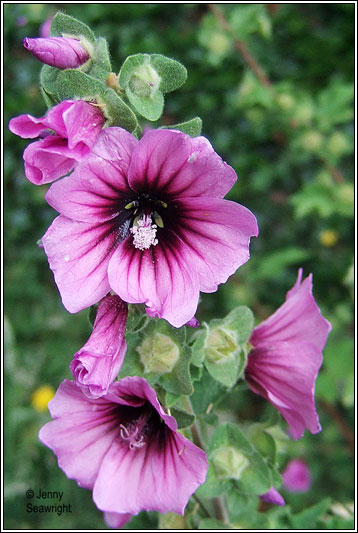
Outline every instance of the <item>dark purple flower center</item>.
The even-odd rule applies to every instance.
[[[120,421],[119,428],[119,437],[123,444],[129,447],[129,449],[134,451],[145,446],[153,440],[154,436],[158,436],[163,425],[162,419],[152,405],[147,402],[144,406],[138,407],[122,406],[118,406],[118,417]]]

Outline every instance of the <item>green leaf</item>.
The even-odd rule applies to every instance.
[[[104,84],[98,80],[77,69],[66,69],[58,73],[56,85],[57,89],[57,95],[60,100],[75,98],[79,98],[91,100],[97,100],[98,96],[104,92],[105,88]]]
[[[178,429],[180,429],[191,426],[194,423],[195,419],[195,415],[185,410],[180,407],[175,406],[171,408],[170,409],[170,414],[175,417],[176,420],[178,424]]]
[[[51,66],[44,64],[41,69],[40,74],[40,84],[48,96],[51,96],[53,100],[56,98],[57,90],[57,79],[58,75],[61,71],[61,70]]]
[[[187,78],[187,70],[182,64],[175,60],[164,56],[160,54],[150,54],[150,62],[160,76],[161,80],[159,88],[164,94],[172,91],[178,88],[184,84]]]
[[[111,65],[110,58],[107,41],[103,38],[99,37],[96,41],[93,47],[93,52],[91,56],[92,62],[88,73],[95,78],[105,81],[111,71]]]
[[[305,249],[293,246],[290,246],[283,249],[277,250],[270,253],[266,253],[264,262],[260,261],[256,261],[252,269],[252,280],[263,280],[276,278],[278,276],[288,267],[292,265],[300,265],[310,257],[310,253]]]
[[[181,131],[187,134],[191,137],[196,137],[200,135],[201,133],[202,125],[202,121],[199,117],[195,117],[189,121],[174,125],[164,126],[159,129],[173,129]]]
[[[93,44],[95,41],[95,36],[89,27],[83,23],[72,17],[61,12],[57,12],[52,21],[51,26],[50,34],[52,37],[57,36],[64,36],[62,35],[77,37],[83,36],[90,42]]]
[[[164,99],[163,94],[159,91],[154,93],[153,97],[149,96],[145,97],[140,97],[136,95],[127,86],[126,94],[130,102],[141,115],[148,120],[153,121],[158,120],[162,114],[164,106]]]
[[[229,20],[234,32],[235,36],[242,40],[246,40],[249,35],[258,31],[263,37],[268,38],[271,36],[271,22],[270,18],[267,14],[267,11],[265,6],[261,4],[239,5],[231,12]]]
[[[124,62],[120,70],[119,75],[119,83],[121,87],[125,89],[128,87],[130,80],[132,76],[138,68],[149,63],[150,59],[150,54],[133,54],[135,55],[128,56]]]
[[[59,101],[50,94],[46,92],[46,90],[42,87],[40,87],[40,90],[43,97],[48,108],[48,109],[52,109],[51,108],[59,103]]]
[[[226,392],[226,388],[217,381],[212,378],[208,373],[208,372],[204,370],[200,381],[195,383],[195,389],[193,393],[190,398],[195,414],[204,414],[207,410],[210,404],[214,404],[218,402],[223,396]]]
[[[126,103],[120,98],[114,90],[107,87],[98,99],[98,103],[103,103],[105,107],[104,107],[103,111],[108,121],[107,126],[119,126],[130,132],[134,132],[137,128],[138,124],[136,116]]]
[[[325,499],[312,506],[307,509],[305,509],[299,513],[290,516],[289,519],[293,528],[298,530],[311,529],[318,529],[318,521],[326,512],[331,502],[330,498],[325,498]]]

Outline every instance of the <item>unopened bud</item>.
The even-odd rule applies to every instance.
[[[89,54],[82,44],[79,39],[60,37],[50,37],[46,38],[25,38],[23,42],[24,47],[28,50],[39,60],[47,65],[61,69],[75,68],[79,67],[89,60],[90,56]]]
[[[136,96],[141,97],[148,97],[153,98],[154,94],[158,91],[160,85],[161,79],[157,72],[150,64],[151,63],[146,63],[137,68],[130,78],[129,83],[129,88]]]
[[[237,351],[240,347],[238,341],[236,332],[234,331],[222,328],[214,328],[208,330],[205,346],[205,354],[208,361],[215,364],[218,364],[226,362],[230,359],[234,358]]]
[[[180,353],[178,345],[169,337],[158,332],[146,338],[145,339],[142,344],[136,349],[140,355],[141,364],[143,364],[145,373],[150,373],[165,374],[171,372],[178,361]]]
[[[235,448],[230,446],[226,446],[218,449],[215,453],[212,459],[213,465],[218,478],[221,479],[233,479],[240,480],[242,473],[249,465],[249,461],[246,457],[242,452]]]

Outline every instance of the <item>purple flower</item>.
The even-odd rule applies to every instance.
[[[48,406],[53,419],[40,430],[39,439],[55,452],[58,458],[59,465],[70,479],[75,479],[80,486],[93,490],[93,500],[99,509],[106,512],[134,515],[143,510],[153,510],[165,513],[171,511],[182,515],[190,497],[205,480],[208,466],[205,452],[177,431],[177,421],[165,412],[159,403],[155,392],[143,377],[127,377],[112,384],[105,396],[97,399],[89,399],[74,382],[65,380]]]
[[[74,38],[56,37],[49,37],[41,38],[25,38],[22,45],[28,50],[39,60],[43,63],[61,69],[78,68],[91,58],[88,53],[81,44],[79,40]]]
[[[122,365],[126,350],[126,344],[124,336],[128,311],[127,304],[118,297],[109,295],[104,298],[99,305],[92,333],[86,344],[75,354],[70,366],[71,371],[77,383],[86,395],[93,398],[97,398],[107,393],[110,385],[117,377]]]
[[[300,268],[295,286],[287,294],[285,303],[271,316],[254,329],[249,342],[253,347],[249,354],[248,363],[245,371],[246,379],[252,391],[264,397],[278,409],[289,425],[293,438],[297,439],[302,436],[306,427],[312,433],[318,433],[321,429],[314,403],[314,395],[315,381],[322,362],[322,351],[331,327],[330,323],[322,316],[312,294],[312,273],[301,284],[302,270]]]
[[[23,138],[29,138],[44,137],[29,145],[24,152],[25,173],[28,180],[37,185],[51,182],[71,171],[76,163],[88,155],[96,140],[103,126],[104,118],[98,107],[82,100],[66,100],[55,106],[42,118],[36,118],[30,115],[21,115],[10,120],[9,129],[15,134]]]
[[[103,129],[89,158],[78,165],[72,175],[52,185],[46,196],[47,202],[60,213],[42,239],[46,253],[65,307],[71,312],[76,312],[95,303],[111,290],[130,303],[146,303],[149,315],[164,318],[177,328],[192,319],[196,312],[200,291],[213,292],[240,266],[249,259],[249,237],[258,235],[257,222],[253,214],[243,206],[222,198],[236,182],[236,173],[214,151],[209,142],[203,137],[191,138],[182,132],[171,130],[151,130],[139,141],[124,129],[112,127]]]
[[[272,486],[267,493],[263,494],[258,497],[264,502],[281,506],[285,506],[285,502],[283,498],[279,492]]]
[[[285,489],[291,492],[304,492],[309,490],[311,486],[311,476],[310,471],[305,461],[297,459],[290,461],[282,475],[283,481],[283,485]]]

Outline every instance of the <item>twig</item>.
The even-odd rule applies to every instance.
[[[348,445],[349,450],[353,455],[355,452],[355,441],[353,432],[337,409],[331,404],[323,400],[320,400],[319,404],[331,417],[340,430],[342,434],[346,440]]]
[[[208,8],[213,14],[218,21],[224,31],[228,32],[232,36],[235,49],[239,52],[257,78],[266,89],[272,88],[272,83],[264,71],[250,52],[244,42],[235,37],[234,31],[229,23],[220,7],[214,4],[208,4]],[[345,181],[341,172],[335,167],[323,161],[330,172],[333,178],[336,183],[344,183]],[[286,139],[281,132],[276,132],[276,139],[281,144],[286,142]],[[291,120],[291,127],[296,128],[297,126]],[[270,4],[271,6],[275,6],[275,4]]]

